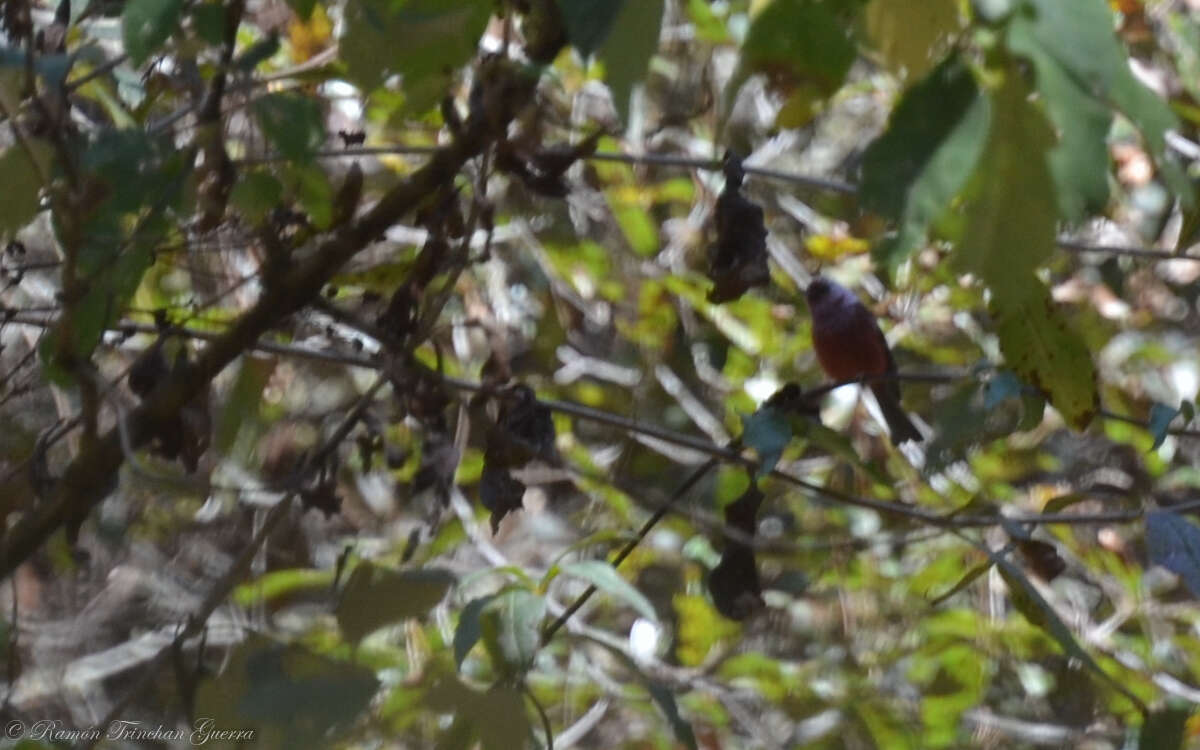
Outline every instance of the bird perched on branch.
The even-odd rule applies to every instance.
[[[813,346],[822,369],[831,379],[838,380],[894,375],[898,370],[886,340],[874,316],[850,290],[827,278],[816,276],[808,286],[806,295],[812,319],[812,334]],[[909,441],[922,441],[922,436],[901,407],[899,381],[892,377],[869,382],[886,421],[894,443],[899,444]]]

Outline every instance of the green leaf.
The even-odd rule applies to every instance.
[[[318,0],[287,0],[287,3],[293,10],[300,19],[307,22],[310,18]]]
[[[1179,125],[1167,102],[1139,82],[1131,73],[1124,48],[1114,34],[1111,11],[1104,0],[1023,0],[1026,12],[1014,14],[1011,22],[1076,81],[1076,85],[1126,114],[1140,130],[1164,179],[1187,209],[1195,204],[1193,189],[1181,167],[1167,156],[1165,133]]]
[[[278,93],[267,95],[253,103],[252,109],[265,135],[286,159],[297,161],[308,161],[325,140],[325,130],[321,106],[315,99],[295,94]]]
[[[1047,154],[1048,164],[1055,181],[1058,205],[1061,217],[1076,222],[1103,208],[1109,197],[1109,160],[1107,136],[1112,120],[1111,109],[1099,100],[1063,67],[1035,33],[1035,22],[1026,14],[1019,14],[1010,22],[1007,37],[1008,46],[1014,53],[1028,58],[1034,64],[1039,100],[1058,135],[1058,144]]]
[[[848,16],[837,12],[837,4],[820,0],[774,0],[753,18],[744,40],[738,65],[725,90],[725,116],[729,112],[743,83],[755,73],[769,73],[775,82],[810,90],[817,96],[828,96],[839,87],[857,55],[857,50],[850,34],[851,21]]]
[[[1194,596],[1200,597],[1200,528],[1178,514],[1166,511],[1150,511],[1145,517],[1147,555],[1151,564],[1159,565],[1173,572],[1181,577]]]
[[[225,12],[223,5],[217,2],[203,2],[195,5],[190,9],[196,33],[201,39],[211,45],[216,46],[221,44],[224,36]]]
[[[398,571],[384,568],[365,562],[357,566],[346,584],[335,611],[338,624],[347,641],[356,642],[375,630],[408,618],[423,616],[443,599],[455,582],[455,576],[447,570],[436,568],[411,569]]]
[[[713,11],[707,0],[687,0],[687,12],[696,32],[697,38],[703,41],[716,44],[729,42],[729,32],[725,24]]]
[[[690,750],[697,750],[698,745],[691,725],[680,714],[674,695],[667,687],[647,679],[645,685],[652,699],[658,706],[668,720],[676,739]]]
[[[315,164],[291,164],[287,166],[285,177],[288,193],[297,199],[306,211],[313,225],[320,229],[328,228],[333,219],[333,189],[328,180],[327,174]]]
[[[237,376],[217,423],[213,447],[221,455],[225,456],[229,454],[244,424],[249,420],[252,425],[257,422],[263,390],[275,369],[277,358],[249,355],[242,357]]]
[[[402,75],[405,98],[404,109],[411,113],[425,112],[438,101],[450,80],[446,73],[457,69],[473,58],[493,7],[492,0],[359,0],[346,6],[343,33],[340,42],[341,55],[346,64],[349,80],[368,92],[379,86],[392,74]]]
[[[599,560],[588,560],[561,565],[562,573],[584,579],[599,589],[625,601],[647,619],[657,621],[657,615],[653,606],[647,598],[620,575],[612,565],[607,562]]]
[[[1149,417],[1148,430],[1154,439],[1151,450],[1155,450],[1162,445],[1167,436],[1171,422],[1182,412],[1178,409],[1156,402],[1151,407]]]
[[[253,171],[241,174],[230,194],[230,203],[240,211],[248,223],[256,225],[281,201],[283,190],[283,186],[275,177],[265,171]]]
[[[239,585],[234,591],[230,599],[240,606],[247,607],[266,602],[270,602],[297,592],[328,589],[333,580],[333,569],[290,568],[270,572],[252,581]]]
[[[889,68],[895,71],[905,71],[910,81],[924,75],[939,57],[941,49],[960,28],[959,3],[955,0],[925,0],[916,4],[905,0],[871,0],[864,11],[863,19],[867,38],[871,45],[881,53]]]
[[[510,677],[523,674],[531,667],[540,644],[540,625],[545,613],[545,599],[525,589],[513,588],[499,594],[485,607],[481,618],[483,642],[493,661],[494,668],[500,673]]]
[[[426,707],[438,713],[453,713],[458,721],[464,721],[470,725],[486,750],[510,750],[527,746],[527,741],[531,728],[521,692],[516,688],[505,685],[497,685],[486,691],[473,690],[453,676],[441,680],[431,687],[424,698]]]
[[[1026,279],[1024,293],[1017,296],[1003,296],[995,294],[989,307],[1007,364],[1021,379],[1032,384],[1042,392],[1070,425],[1077,429],[1085,428],[1097,413],[1099,406],[1096,368],[1086,344],[1071,327],[1057,304],[1051,299],[1049,291],[1036,277],[1031,275]]]
[[[134,65],[140,65],[165,42],[178,27],[183,0],[128,0],[125,4],[122,13],[122,32],[125,49]]]
[[[937,606],[948,599],[966,588],[992,567],[992,563],[990,561],[973,567],[965,574],[949,589],[930,600],[930,606]]]
[[[46,143],[37,139],[30,139],[28,150],[18,143],[7,148],[0,155],[0,174],[4,174],[5,198],[0,203],[0,236],[11,236],[30,222],[38,213],[40,192],[43,185],[41,170],[48,170],[53,158],[53,149]]]
[[[481,616],[488,604],[495,598],[490,595],[471,600],[462,609],[453,639],[453,645],[456,667],[461,669],[463,660],[482,636]]]
[[[1028,101],[1029,92],[1016,70],[1009,70],[1002,86],[992,92],[992,119],[984,152],[977,168],[967,219],[965,234],[954,256],[958,269],[978,274],[997,297],[1014,298],[1026,290],[1027,281],[1037,267],[1054,253],[1057,215],[1053,185],[1045,154],[1054,145],[1055,135],[1043,113]]]
[[[628,2],[611,4],[620,6],[612,31],[598,51],[598,57],[604,61],[605,79],[612,92],[615,107],[623,121],[627,121],[630,105],[630,97],[635,85],[644,79],[651,59],[657,50],[664,11],[664,0],[635,0]]]
[[[955,56],[932,71],[905,94],[890,118],[887,130],[868,146],[864,154],[859,195],[865,207],[899,222],[896,237],[875,247],[875,259],[892,271],[924,241],[928,230],[943,214],[963,189],[982,152],[988,129],[990,103],[981,95],[969,69]]]
[[[1169,705],[1148,714],[1139,734],[1137,750],[1173,750],[1184,747],[1186,723],[1192,712],[1191,707],[1180,701],[1178,705]]]
[[[372,671],[364,667],[328,658],[297,645],[278,643],[250,632],[246,640],[233,649],[220,675],[202,681],[196,690],[195,713],[212,721],[213,728],[253,730],[255,747],[310,747],[317,736],[332,741],[335,730],[348,728],[368,706],[379,685]]]
[[[771,406],[764,406],[752,415],[743,418],[743,427],[742,440],[744,444],[755,449],[758,454],[760,463],[756,476],[764,476],[770,473],[775,467],[792,437],[791,426],[785,414]]]
[[[558,0],[571,45],[586,59],[599,49],[608,38],[618,17],[626,6],[639,3],[622,0]]]

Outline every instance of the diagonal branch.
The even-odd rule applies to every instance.
[[[127,429],[134,448],[145,443],[156,429],[192,400],[221,370],[245,350],[252,348],[265,332],[307,304],[342,265],[441,186],[452,180],[464,163],[478,154],[483,148],[482,138],[458,140],[433,154],[429,162],[390,190],[374,207],[321,243],[312,255],[290,267],[229,330],[209,343],[192,366],[168,380],[128,416]],[[8,530],[0,544],[0,579],[7,578],[55,532],[72,518],[82,518],[106,497],[99,488],[108,486],[123,460],[120,431],[116,426],[82,452],[69,464],[50,497]]]

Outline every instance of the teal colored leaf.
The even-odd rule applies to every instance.
[[[482,636],[481,616],[488,604],[495,598],[489,595],[471,600],[462,609],[453,639],[453,645],[456,667],[461,668],[463,660]]]
[[[346,64],[349,79],[365,91],[376,89],[391,75],[400,75],[405,96],[404,109],[411,113],[425,112],[439,100],[450,80],[447,74],[461,67],[473,58],[494,5],[490,0],[358,0],[346,5],[343,33],[340,40],[341,57]]]
[[[1180,410],[1160,403],[1154,403],[1151,407],[1149,415],[1148,431],[1155,438],[1151,450],[1158,449],[1166,439],[1171,422],[1180,414]]]
[[[1193,711],[1188,703],[1180,702],[1154,711],[1149,714],[1139,732],[1138,750],[1176,750],[1184,746],[1186,724]]]
[[[562,573],[584,579],[601,590],[628,603],[645,618],[657,621],[657,615],[653,606],[647,598],[620,575],[612,565],[604,561],[596,560],[589,560],[565,564],[561,566]]]
[[[252,109],[266,137],[270,140],[283,156],[291,160],[308,161],[325,140],[324,121],[320,104],[315,99],[295,94],[277,93],[267,95],[254,102]]]
[[[757,476],[765,476],[773,470],[792,437],[791,427],[785,414],[772,406],[764,406],[752,415],[743,418],[742,443],[755,449],[760,461]]]
[[[1000,370],[987,381],[984,390],[984,408],[990,410],[1011,398],[1019,397],[1026,387],[1024,383],[1012,373],[1006,370]]]
[[[887,130],[869,146],[864,154],[859,194],[864,206],[898,222],[896,236],[874,248],[876,260],[892,271],[924,242],[928,231],[963,189],[983,150],[989,123],[989,100],[981,95],[969,69],[956,57],[944,62],[911,87],[898,104],[889,121]]]
[[[492,659],[494,668],[500,673],[512,677],[524,674],[532,665],[540,644],[540,624],[545,614],[546,604],[544,598],[525,589],[513,588],[496,595],[485,608],[481,616],[482,639]]]
[[[165,42],[174,30],[179,27],[180,15],[184,0],[128,0],[125,4],[122,13],[122,32],[125,49],[134,65],[140,65]]]
[[[1145,518],[1147,555],[1151,564],[1159,565],[1180,576],[1194,596],[1200,597],[1200,527],[1176,513],[1165,511],[1150,511]]]
[[[455,576],[447,570],[435,568],[392,570],[364,562],[356,567],[346,584],[335,611],[339,627],[347,641],[356,642],[377,629],[409,618],[422,616],[442,601],[455,582]]]

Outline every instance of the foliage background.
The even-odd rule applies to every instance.
[[[148,726],[253,728],[260,746],[554,747],[1185,747],[1198,735],[1200,532],[1195,523],[1198,282],[1196,186],[1200,161],[1200,7],[1192,0],[764,0],[505,0],[261,0],[50,3],[8,0],[0,59],[3,271],[0,424],[5,719],[72,730],[134,720]],[[822,390],[802,290],[817,270],[852,286],[879,317],[904,375],[905,403],[930,435],[922,447],[893,448],[857,386]],[[718,196],[734,194],[763,208],[765,243],[751,220],[718,229]],[[788,382],[821,395],[819,420],[765,402]],[[728,149],[744,158],[745,186],[733,193],[720,160]],[[720,569],[735,572],[732,592],[709,584]]]

